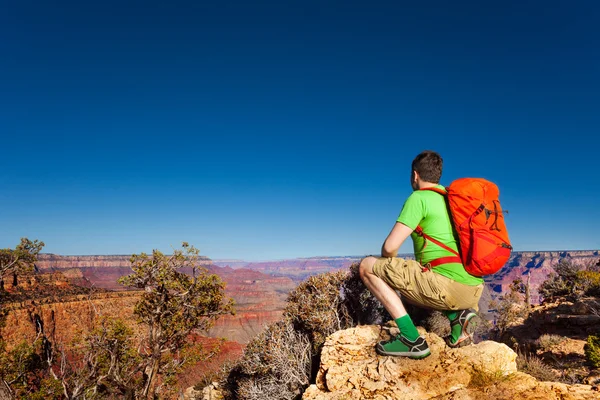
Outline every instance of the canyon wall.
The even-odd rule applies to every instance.
[[[244,262],[240,260],[221,260],[213,261],[206,257],[201,258],[201,264],[210,272],[218,275],[226,282],[226,294],[234,298],[236,305],[236,315],[221,318],[210,332],[210,336],[223,338],[245,344],[268,324],[278,320],[282,313],[288,293],[301,281],[312,275],[337,270],[346,269],[352,264],[360,261],[361,257],[355,256],[343,257],[316,257],[264,262]],[[484,312],[490,300],[509,290],[509,285],[519,277],[525,281],[530,277],[532,302],[538,304],[541,300],[536,290],[562,259],[584,265],[595,263],[600,259],[599,250],[579,251],[513,252],[505,267],[498,273],[485,278],[487,288],[485,298],[481,307]],[[129,256],[121,255],[95,256],[63,256],[51,254],[41,254],[36,265],[39,272],[59,272],[78,285],[110,290],[122,291],[127,289],[117,283],[118,278],[131,273]],[[401,255],[410,259],[412,255]],[[22,280],[22,284],[28,283]]]
[[[554,268],[562,259],[579,265],[586,266],[593,265],[599,262],[600,258],[600,253],[598,250],[556,251],[534,252],[513,252],[510,258],[504,267],[497,273],[485,278],[486,283],[493,293],[498,294],[508,291],[511,283],[516,279],[521,278],[525,283],[530,276],[530,286],[532,297],[532,303],[537,304],[542,300],[538,293],[538,289],[542,282],[547,279],[548,275],[554,272]]]
[[[225,283],[225,293],[235,300],[236,315],[222,317],[208,334],[213,337],[221,337],[244,344],[261,331],[267,325],[278,320],[281,316],[287,294],[297,285],[290,277],[268,275],[259,271],[246,268],[235,269],[228,267],[220,267],[213,264],[209,258],[203,256],[200,260],[200,265],[212,273],[219,275]],[[128,290],[117,282],[119,278],[131,273],[130,256],[120,255],[63,256],[52,254],[41,254],[36,263],[36,270],[41,273],[55,273],[59,272],[76,284],[103,290],[121,291]],[[182,268],[182,272],[191,272]]]
[[[600,259],[600,252],[596,250],[572,250],[567,251],[529,251],[513,252],[506,264],[498,273],[485,277],[485,281],[492,298],[508,290],[510,285],[515,279],[520,278],[525,282],[529,274],[532,293],[532,299],[533,303],[539,303],[541,299],[537,292],[540,284],[554,271],[554,267],[563,259],[578,264],[585,265],[595,263]],[[250,262],[243,264],[237,259],[235,265],[240,266],[276,276],[288,276],[296,282],[301,281],[312,275],[335,270],[346,269],[351,265],[360,261],[363,257],[355,256],[341,257],[303,258],[275,261],[261,262]],[[224,266],[228,264],[229,260],[214,260],[215,264]],[[400,254],[399,257],[414,259],[413,254]]]

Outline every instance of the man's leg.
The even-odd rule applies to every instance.
[[[401,300],[395,291],[384,281],[373,273],[373,267],[378,258],[370,256],[363,259],[360,264],[359,273],[362,280],[370,291],[382,304],[394,320],[407,315],[406,310]]]
[[[451,331],[450,335],[444,338],[449,347],[461,347],[472,343],[474,333],[478,324],[477,314],[478,304],[483,289],[483,285],[475,286],[468,286],[454,281],[446,277],[438,277],[438,284],[441,291],[445,293],[447,298],[450,298],[453,308],[442,311],[450,321]]]
[[[450,321],[451,331],[450,335],[445,338],[446,343],[451,347],[461,347],[472,343],[473,337],[476,327],[472,322],[473,318],[477,316],[475,309],[464,309],[462,310],[445,310],[443,312]]]
[[[382,304],[395,321],[400,331],[400,335],[392,340],[379,343],[376,349],[378,353],[386,355],[394,355],[407,356],[413,358],[422,358],[427,357],[430,353],[427,343],[420,336],[412,320],[408,314],[400,298],[394,290],[384,281],[373,273],[373,267],[378,259],[371,256],[362,260],[359,269],[359,273],[362,280],[370,291]]]

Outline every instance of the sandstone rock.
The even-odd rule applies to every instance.
[[[183,400],[195,400],[201,398],[202,393],[197,390],[193,387],[188,387],[183,393],[183,397],[182,395]]]
[[[202,389],[202,395],[201,399],[204,400],[221,400],[224,398],[220,390],[219,391],[219,387],[218,383],[214,382]]]
[[[432,354],[423,360],[413,360],[401,357],[378,356],[373,349],[377,341],[389,339],[389,329],[372,326],[360,326],[334,333],[325,342],[321,357],[321,364],[315,384],[310,386],[303,395],[303,400],[356,399],[437,399],[441,400],[502,399],[600,399],[599,394],[588,385],[567,385],[550,382],[540,382],[526,374],[517,372],[516,353],[504,344],[488,341],[457,349],[448,348],[440,337],[420,330],[427,338]]]

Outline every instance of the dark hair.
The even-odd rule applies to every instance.
[[[418,154],[412,163],[412,170],[417,172],[420,178],[424,181],[434,183],[439,183],[442,173],[443,158],[436,152],[427,150]]]

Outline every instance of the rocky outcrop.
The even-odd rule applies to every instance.
[[[355,399],[429,399],[444,400],[507,399],[590,400],[600,398],[600,393],[587,385],[569,385],[553,382],[541,382],[526,374],[516,371],[516,353],[504,344],[488,341],[458,349],[450,349],[439,336],[421,331],[426,337],[432,352],[430,356],[422,360],[413,360],[401,357],[390,357],[380,356],[375,353],[374,347],[378,341],[388,339],[390,335],[389,329],[372,326],[361,326],[334,333],[328,338],[323,347],[320,366],[315,384],[311,385],[304,393],[303,400]]]

